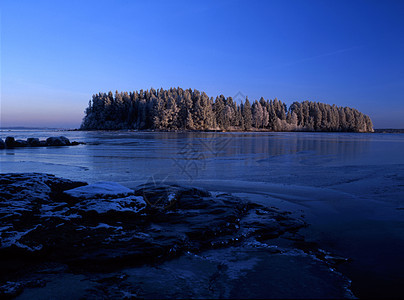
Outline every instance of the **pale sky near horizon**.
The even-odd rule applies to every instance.
[[[289,105],[293,102],[308,100],[353,107],[370,116],[376,128],[404,128],[404,1],[337,1],[331,0],[279,1],[50,1],[3,0],[0,5],[1,13],[1,119],[0,126],[37,126],[78,128],[92,94],[111,91],[127,91],[176,87],[198,89],[213,97],[219,95],[234,96],[239,92],[253,100],[262,97],[269,99],[277,98]]]

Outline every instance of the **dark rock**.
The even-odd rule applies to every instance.
[[[86,265],[91,268],[122,263],[141,263],[179,254],[187,250],[199,251],[204,249],[238,243],[244,239],[254,237],[261,240],[277,237],[288,230],[289,222],[284,226],[276,221],[277,212],[257,205],[250,205],[242,199],[226,194],[214,197],[207,191],[187,186],[150,184],[140,186],[135,192],[114,183],[100,183],[83,187],[84,183],[73,182],[44,174],[0,175],[0,182],[3,182],[0,192],[0,218],[4,237],[0,250],[5,258],[10,254],[25,253],[24,255],[48,256],[58,260],[76,262],[82,267]],[[290,217],[282,215],[282,220]]]
[[[24,147],[28,146],[28,145],[27,141],[21,140],[16,140],[14,143],[14,147]]]
[[[10,148],[14,147],[15,141],[14,137],[6,137],[5,141],[6,147]]]
[[[176,205],[178,199],[184,196],[189,195],[197,196],[202,197],[209,197],[210,193],[204,190],[192,187],[180,186],[173,184],[169,184],[156,182],[140,185],[136,191],[136,195],[143,197],[150,207],[160,209],[169,209]],[[183,202],[182,205],[186,205]]]
[[[69,139],[63,136],[60,136],[59,138],[63,144],[64,145],[68,146],[69,145],[71,144]]]
[[[62,136],[58,137],[49,137],[46,141],[48,146],[66,146],[70,145],[70,141],[66,137]]]
[[[15,140],[14,137],[7,137],[4,143],[0,138],[0,149],[8,148],[23,147],[28,147],[26,146],[35,147],[58,146],[67,146],[83,144],[85,143],[80,142],[75,142],[77,141],[72,142],[67,138],[63,136],[58,136],[60,137],[50,137],[45,141],[41,141],[37,138],[29,138],[25,141],[26,140]]]
[[[0,297],[3,299],[11,299],[19,295],[23,290],[23,286],[22,284],[17,282],[12,282],[8,281],[1,285],[0,286]]]
[[[50,137],[46,139],[46,141],[48,146],[63,146],[64,144],[60,138],[56,137]]]
[[[28,138],[27,141],[28,145],[34,147],[40,146],[40,142],[38,138]]]

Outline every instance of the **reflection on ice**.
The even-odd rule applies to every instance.
[[[218,181],[225,180],[232,180],[275,183],[291,185],[339,188],[342,184],[348,193],[361,194],[364,190],[356,191],[348,185],[354,181],[357,188],[360,181],[377,178],[382,185],[389,185],[384,181],[399,182],[402,174],[404,140],[403,135],[376,134],[324,133],[186,133],[164,132],[91,132],[68,131],[62,133],[70,139],[84,142],[88,145],[64,148],[39,148],[7,149],[0,151],[0,172],[30,172],[34,171],[52,173],[62,177],[90,182],[103,181],[113,181],[123,183],[128,186],[146,181],[152,177],[161,179],[171,177],[177,181],[183,181],[193,184],[206,180]],[[11,135],[21,138],[60,135],[58,131],[2,131],[1,135]]]

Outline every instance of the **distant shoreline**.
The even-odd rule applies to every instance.
[[[108,131],[115,132],[113,131],[130,132],[175,132],[179,133],[192,132],[226,133],[224,132],[241,133],[276,133],[281,132],[285,133],[287,132],[291,133],[292,132],[297,133],[301,132],[302,133],[404,133],[404,129],[374,129],[374,132],[367,132],[345,131],[317,131],[305,130],[283,131],[278,131],[258,129],[250,130],[246,131],[246,130],[203,130],[189,130],[177,129],[175,130],[163,129],[110,129],[112,130],[105,129],[69,129],[65,131]]]
[[[404,129],[396,129],[389,128],[385,129],[374,129],[374,133],[404,133]]]
[[[0,131],[23,130],[38,130],[61,131],[111,131],[144,132],[206,132],[237,132],[241,133],[250,132],[268,132],[272,133],[277,132],[300,132],[323,133],[363,133],[363,132],[347,131],[315,131],[305,130],[283,131],[275,131],[259,129],[245,131],[233,129],[225,130],[213,130],[215,129],[207,130],[188,130],[178,129],[174,130],[162,129],[141,129],[143,130],[135,129],[110,129],[112,130],[104,129],[91,129],[69,128],[60,128],[52,127],[54,128],[46,127],[29,127],[17,126],[15,127],[0,127]],[[390,128],[380,128],[374,129],[374,133],[404,133],[404,129]],[[365,133],[373,133],[371,132],[364,132]]]

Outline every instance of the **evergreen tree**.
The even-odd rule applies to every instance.
[[[260,102],[255,101],[253,104],[252,109],[252,114],[253,124],[255,128],[261,128],[263,124],[263,115],[264,115],[262,107],[260,103]]]
[[[246,130],[250,130],[252,126],[252,116],[251,105],[248,99],[248,97],[247,96],[244,104],[242,107],[242,114],[244,122],[244,129]]]

